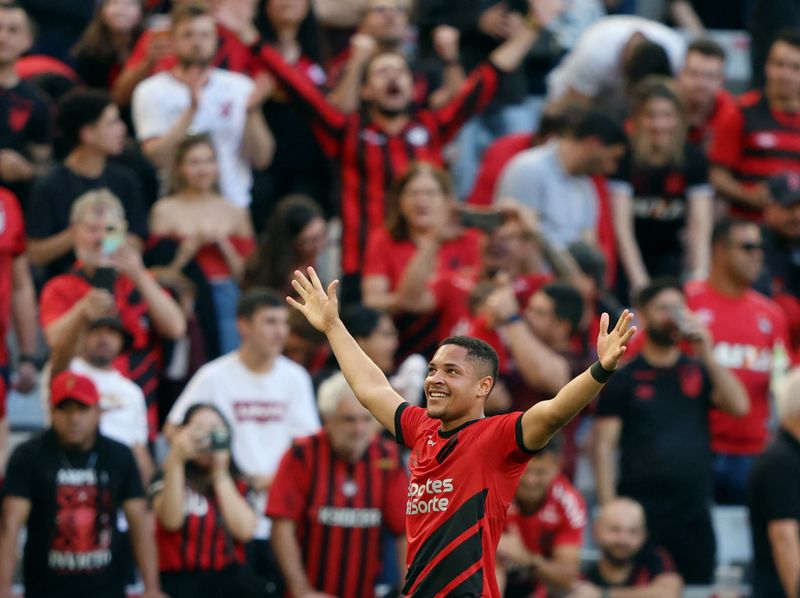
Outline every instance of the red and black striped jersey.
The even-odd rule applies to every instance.
[[[451,101],[438,110],[412,110],[408,123],[397,133],[387,133],[363,113],[344,114],[329,104],[314,82],[297,69],[286,63],[275,49],[265,44],[259,50],[260,63],[271,72],[292,97],[295,104],[309,120],[324,152],[339,163],[342,190],[341,215],[343,228],[342,251],[342,266],[344,274],[354,274],[360,271],[369,231],[384,227],[384,196],[393,179],[404,172],[412,161],[426,161],[442,165],[442,147],[454,138],[467,119],[483,110],[494,96],[501,72],[489,62],[483,63],[474,70]]]
[[[396,440],[411,449],[410,463],[411,478],[407,493],[406,528],[408,543],[408,571],[402,593],[408,596],[488,597],[500,598],[495,572],[495,553],[520,476],[533,453],[524,447],[520,412],[474,420],[446,432],[442,431],[440,420],[429,417],[424,409],[404,403],[398,407],[395,417]]]
[[[132,342],[127,351],[123,353],[115,360],[114,365],[122,374],[140,386],[145,396],[148,410],[148,421],[151,439],[154,439],[159,429],[157,406],[158,377],[162,363],[162,348],[160,338],[154,328],[149,313],[147,304],[136,286],[131,279],[121,275],[116,278],[113,291],[117,309],[124,328],[132,336]],[[80,263],[76,263],[72,271],[52,278],[43,288],[40,299],[40,318],[43,329],[47,327],[63,316],[92,289],[91,284],[80,268]]]
[[[745,184],[753,184],[765,181],[770,177],[784,172],[800,170],[800,114],[783,113],[773,109],[762,92],[755,90],[745,94],[739,98],[738,111],[733,111],[725,121],[718,123],[712,139],[709,154],[711,162],[728,168],[738,180]],[[740,211],[741,216],[758,216],[760,212],[752,210]]]
[[[159,569],[163,572],[211,571],[221,571],[234,563],[244,564],[244,544],[235,540],[224,524],[219,503],[212,488],[203,494],[187,484],[185,488],[184,511],[184,523],[180,530],[171,531],[164,528],[156,517],[156,538],[159,560]],[[163,472],[159,472],[148,490],[148,494],[151,499],[164,489]],[[248,488],[244,482],[238,480],[235,485],[242,496],[246,495]]]
[[[310,583],[316,590],[337,596],[355,596],[366,598],[374,596],[375,582],[381,566],[381,530],[387,529],[396,535],[402,534],[404,527],[404,499],[408,479],[396,446],[385,440],[375,437],[359,461],[351,464],[335,456],[325,430],[312,436],[296,440],[283,457],[270,490],[267,515],[272,518],[286,518],[295,522],[305,570]]]

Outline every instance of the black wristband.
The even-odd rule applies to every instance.
[[[610,378],[614,374],[614,370],[606,370],[598,359],[590,368],[590,373],[594,380],[601,384],[605,384]]]
[[[516,313],[503,320],[500,325],[503,326],[511,324],[522,320],[523,318],[521,314],[517,313]]]
[[[18,358],[18,363],[22,364],[23,363],[29,363],[33,365],[38,369],[42,368],[41,367],[41,360],[35,356],[27,354],[21,354]]]

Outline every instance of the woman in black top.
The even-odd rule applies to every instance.
[[[628,126],[631,150],[611,182],[614,225],[620,256],[630,291],[635,292],[648,284],[651,278],[659,276],[674,276],[703,277],[708,269],[711,226],[713,219],[713,197],[707,177],[708,163],[701,151],[687,143],[687,122],[682,103],[671,80],[660,76],[646,78],[635,90],[633,112]]]

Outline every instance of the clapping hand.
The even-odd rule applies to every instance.
[[[597,350],[600,363],[605,370],[611,371],[616,370],[622,357],[627,349],[627,344],[638,328],[631,325],[634,317],[633,313],[626,309],[622,314],[613,330],[608,333],[609,317],[607,313],[602,314],[600,322],[600,331],[597,343]]]
[[[292,287],[300,294],[303,304],[291,297],[286,298],[287,302],[302,313],[311,324],[318,330],[325,333],[339,320],[338,309],[338,302],[336,291],[339,281],[335,280],[329,284],[326,291],[312,266],[307,268],[308,277],[299,270],[294,271],[295,278],[291,281]]]

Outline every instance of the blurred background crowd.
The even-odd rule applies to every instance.
[[[532,461],[522,478],[498,552],[498,576],[504,597],[800,596],[800,373],[792,370],[800,348],[800,3],[792,0],[278,0],[5,0],[0,3],[0,470],[3,497],[0,533],[0,597],[145,596],[391,596],[405,572],[404,518],[408,509],[446,509],[447,498],[411,502],[403,452],[356,402],[323,337],[285,303],[294,270],[313,265],[325,282],[339,277],[342,320],[407,401],[421,405],[428,361],[440,340],[459,333],[487,340],[500,355],[500,377],[486,405],[488,415],[523,409],[548,398],[595,359],[600,315],[634,307],[641,332],[601,396]]]

